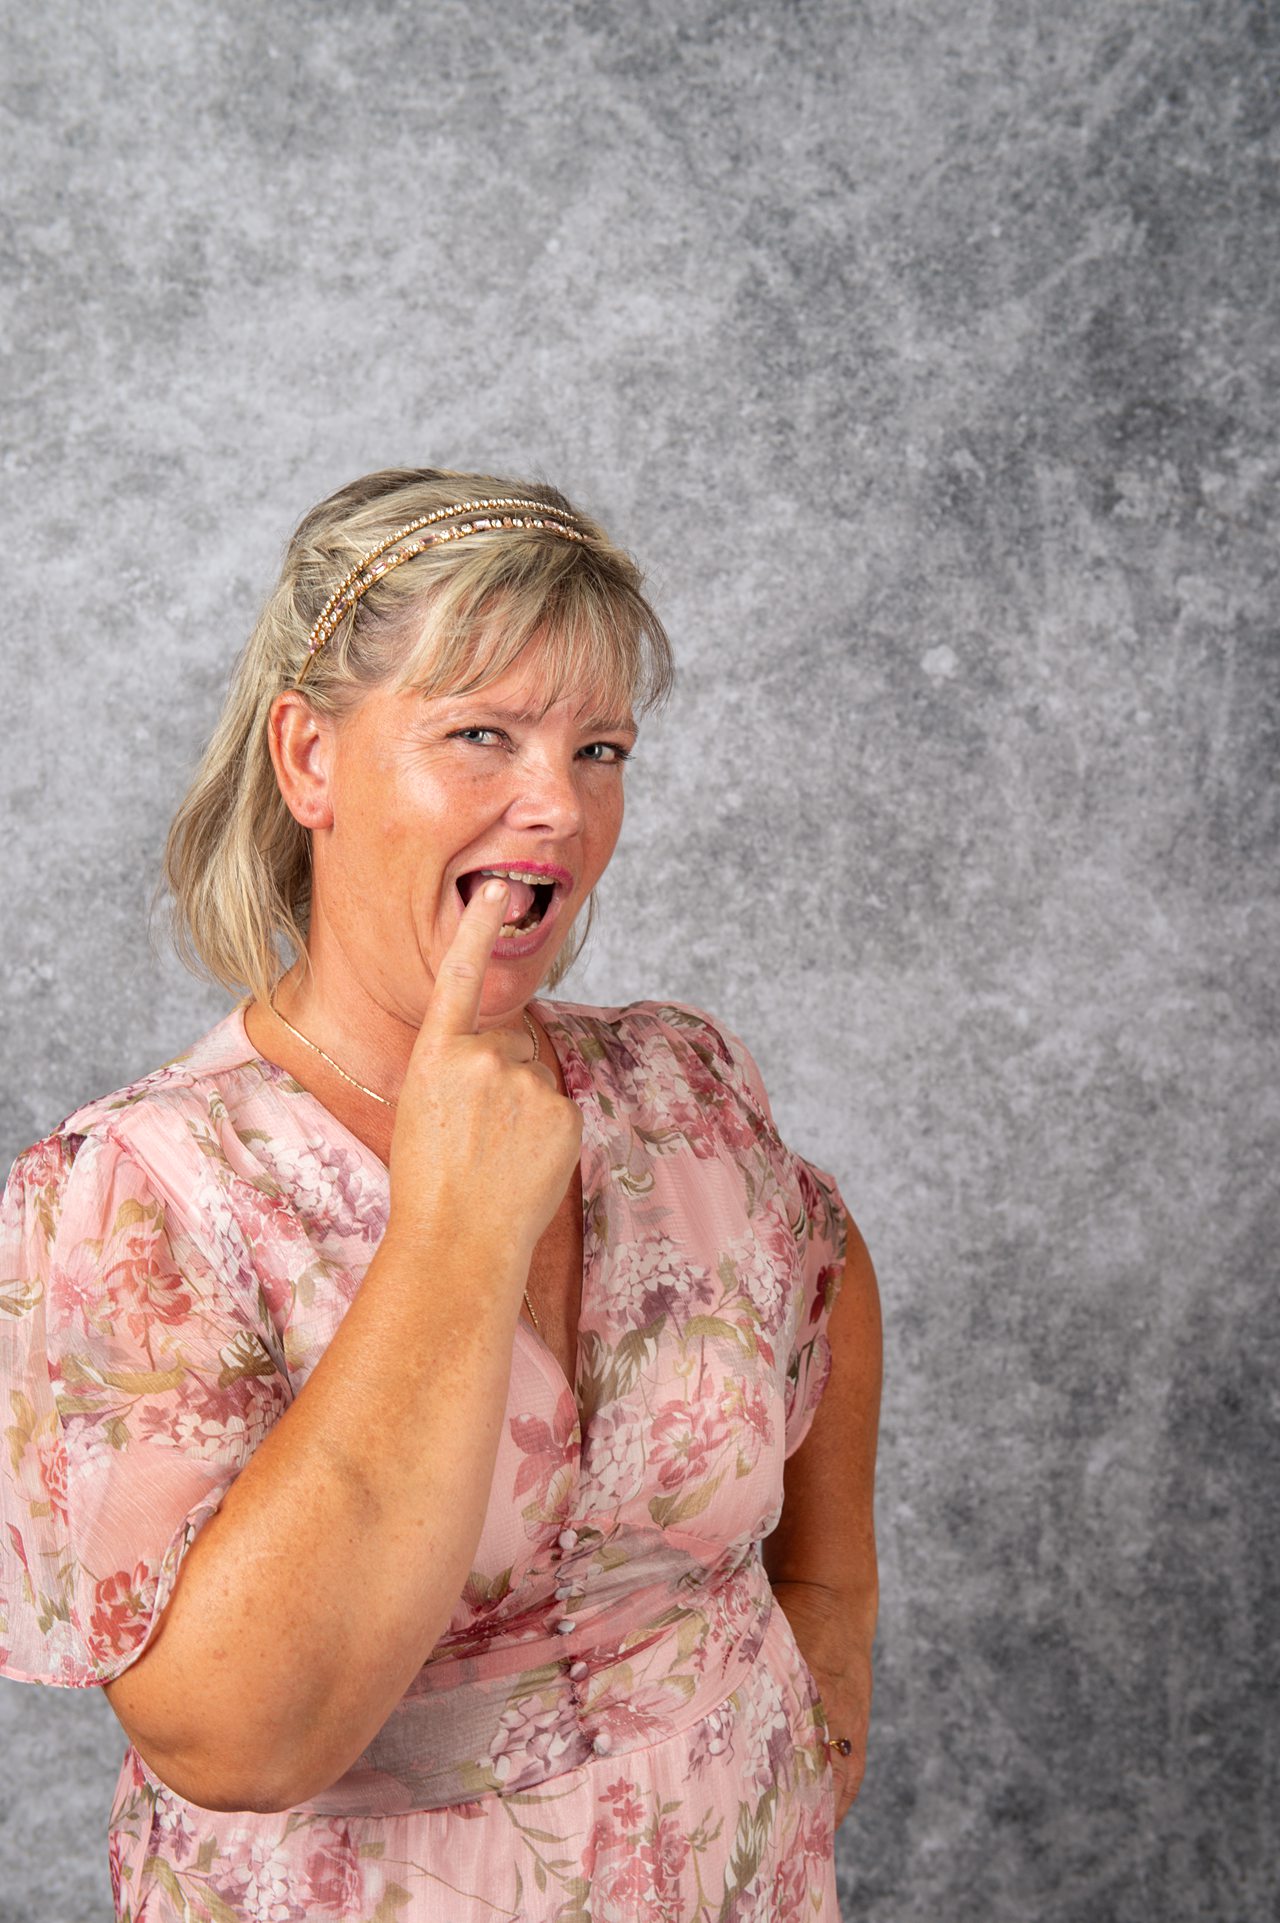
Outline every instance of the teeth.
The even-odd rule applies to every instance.
[[[522,881],[536,888],[556,885],[551,877],[534,875],[522,870],[491,867],[476,871],[485,877],[496,877],[513,881]],[[511,939],[533,931],[540,923],[541,918],[531,919],[532,911],[518,923],[503,923],[500,932],[500,938]]]

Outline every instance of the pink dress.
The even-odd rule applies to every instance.
[[[432,1657],[371,1745],[332,1787],[287,1814],[212,1814],[175,1795],[127,1749],[110,1818],[110,1862],[118,1918],[133,1923],[587,1923],[835,1923],[833,1779],[819,1694],[763,1572],[760,1546],[781,1512],[783,1460],[806,1435],[830,1366],[826,1322],[843,1271],[845,1223],[835,1182],[781,1144],[755,1064],[737,1038],[688,1005],[645,1002],[609,1009],[536,1001],[583,1116],[584,1266],[576,1384],[522,1318],[514,1343],[505,1429],[474,1569]],[[118,1677],[146,1646],[190,1544],[256,1446],[302,1387],[356,1291],[387,1222],[388,1172],[313,1096],[255,1052],[237,1010],[178,1061],[80,1112],[18,1159],[0,1207],[0,1404],[9,1419],[0,1471],[0,1673],[70,1687]]]

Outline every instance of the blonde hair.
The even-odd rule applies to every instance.
[[[296,683],[308,658],[308,635],[334,589],[361,559],[405,524],[461,501],[529,496],[574,517],[581,542],[530,526],[478,532],[434,547],[381,577],[344,616],[307,668],[304,696],[316,713],[342,717],[372,688],[416,689],[425,696],[476,691],[506,674],[532,642],[550,702],[580,690],[612,709],[656,710],[670,694],[675,670],[665,629],[642,593],[642,577],[633,560],[554,489],[491,476],[428,469],[380,471],[340,489],[306,514],[288,543],[280,576],[236,665],[221,717],[169,832],[163,870],[175,947],[195,973],[266,1000],[283,967],[304,953],[311,901],[310,837],[282,800],[268,746],[268,716],[275,697]],[[596,905],[592,891],[582,932],[563,946],[544,984],[554,988],[573,965],[590,931]]]

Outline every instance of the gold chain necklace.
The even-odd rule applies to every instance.
[[[346,1071],[325,1051],[297,1028],[277,1009],[273,996],[268,1002],[269,1009],[280,1023],[301,1043],[324,1061],[344,1081],[372,1100],[394,1111],[398,1105],[395,1100],[384,1096],[360,1082]],[[540,1037],[527,1012],[522,1010],[523,1019],[534,1046],[532,1061],[536,1063],[540,1056]],[[540,1326],[526,1287],[524,1291],[524,1303],[536,1331],[540,1334]]]

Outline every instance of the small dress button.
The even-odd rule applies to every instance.
[[[567,1527],[558,1534],[557,1541],[558,1545],[562,1552],[568,1553],[577,1547],[578,1539],[577,1532]]]
[[[606,1755],[612,1750],[612,1740],[607,1732],[601,1731],[592,1740],[592,1749],[598,1755]]]
[[[588,1666],[585,1661],[577,1660],[569,1667],[568,1674],[571,1679],[579,1680],[588,1673]]]
[[[566,1617],[557,1621],[554,1626],[556,1634],[565,1635],[571,1633],[576,1626],[575,1619]]]
[[[563,1600],[575,1595],[575,1585],[570,1581],[556,1586],[554,1594],[557,1599]]]

